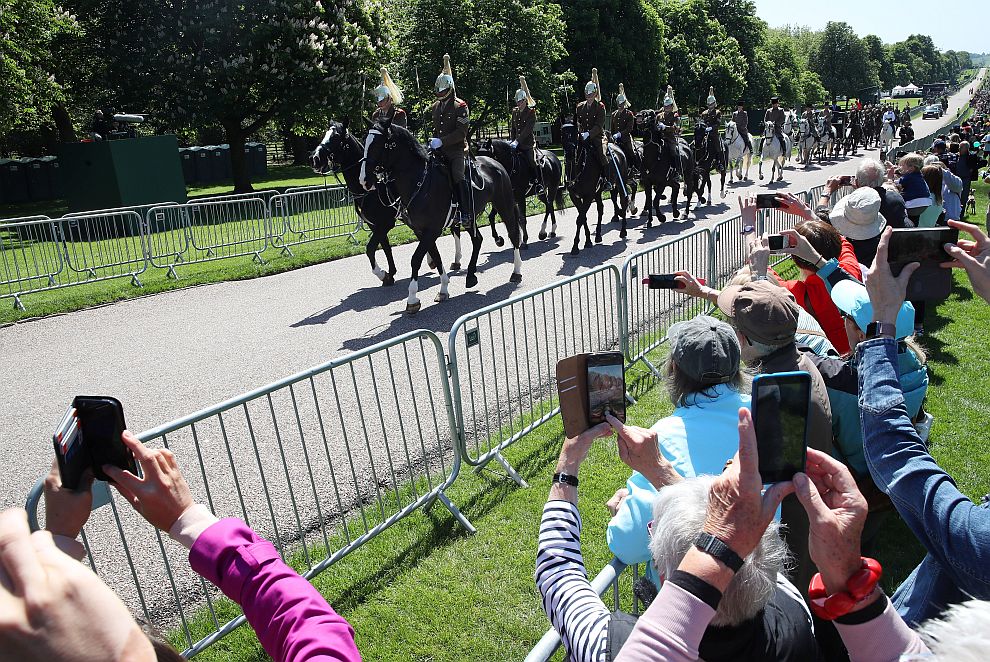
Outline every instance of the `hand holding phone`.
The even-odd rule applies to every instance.
[[[792,248],[796,247],[796,243],[789,236],[781,234],[768,235],[768,248],[772,251],[780,251],[786,248]]]
[[[585,431],[605,421],[605,412],[609,413],[622,422],[626,421],[625,396],[624,358],[621,352],[601,352],[580,354],[560,360],[556,369],[558,394],[565,433],[568,438],[573,438]]]
[[[807,446],[807,430],[811,399],[811,380],[808,372],[799,371],[782,373],[762,374],[755,377],[752,384],[752,407],[759,458],[759,472],[764,484],[788,481],[799,471],[804,471]]]
[[[88,468],[96,479],[107,481],[112,480],[103,472],[103,466],[108,465],[138,473],[132,452],[123,444],[121,437],[126,427],[121,403],[117,399],[107,396],[76,396],[53,433],[53,442],[62,485],[71,490],[77,490]]]
[[[756,194],[756,205],[757,209],[765,209],[778,208],[782,206],[777,194],[772,193],[768,194]]]
[[[854,177],[846,175],[839,178],[839,186],[852,186]]]
[[[958,240],[958,229],[946,227],[893,229],[888,246],[888,262],[893,276],[899,276],[904,267],[911,263],[918,262],[921,266],[912,274],[907,286],[906,297],[909,301],[945,300],[950,295],[952,282],[951,273],[939,266],[953,258],[944,250],[944,244],[956,244]]]
[[[643,279],[643,284],[648,285],[649,289],[684,289],[688,286],[685,282],[677,279],[678,274],[649,274],[648,278]],[[702,286],[706,285],[706,280],[702,278],[694,279]]]

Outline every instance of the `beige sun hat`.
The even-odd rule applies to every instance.
[[[830,213],[829,219],[834,228],[849,240],[864,240],[878,236],[886,226],[886,219],[880,214],[881,200],[879,195],[873,188],[863,187],[857,189],[837,202]]]

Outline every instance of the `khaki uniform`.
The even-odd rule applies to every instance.
[[[721,121],[721,114],[717,108],[707,108],[701,115],[701,120],[708,126],[714,128],[718,128]]]
[[[598,100],[580,102],[576,109],[576,117],[579,135],[587,132],[592,152],[598,160],[602,168],[606,168],[606,146],[604,130],[605,112],[605,106]]]
[[[407,128],[407,116],[406,111],[392,104],[387,112],[383,112],[381,108],[376,108],[371,117],[372,123],[377,123],[387,119],[392,125]]]
[[[629,163],[633,163],[636,159],[635,151],[633,141],[633,132],[635,128],[635,114],[628,108],[621,108],[612,113],[611,119],[611,130],[613,134],[620,134],[617,142],[626,156]]]
[[[680,115],[672,110],[663,109],[660,120],[665,126],[664,135],[668,137],[675,137],[679,132]]]
[[[467,138],[470,131],[469,110],[466,102],[451,93],[446,97],[435,102],[433,109],[433,135],[441,140],[440,150],[449,162],[452,180],[459,185],[464,179],[464,168],[467,151]]]
[[[531,170],[531,177],[537,168],[535,157],[536,142],[534,132],[537,119],[537,110],[528,107],[521,109],[515,107],[512,111],[510,130],[510,139],[518,142],[518,151]]]

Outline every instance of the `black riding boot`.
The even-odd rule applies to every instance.
[[[470,181],[466,176],[457,188],[458,193],[459,213],[462,225],[468,224],[472,222],[474,217],[471,198]]]

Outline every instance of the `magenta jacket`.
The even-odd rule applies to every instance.
[[[171,529],[170,535],[190,550],[189,560],[193,570],[221,589],[224,594],[239,604],[265,651],[277,662],[309,660],[341,662],[361,661],[354,639],[354,630],[344,618],[337,614],[314,587],[284,562],[272,543],[260,537],[241,520],[234,518],[218,520],[203,506],[194,506],[186,511]]]

